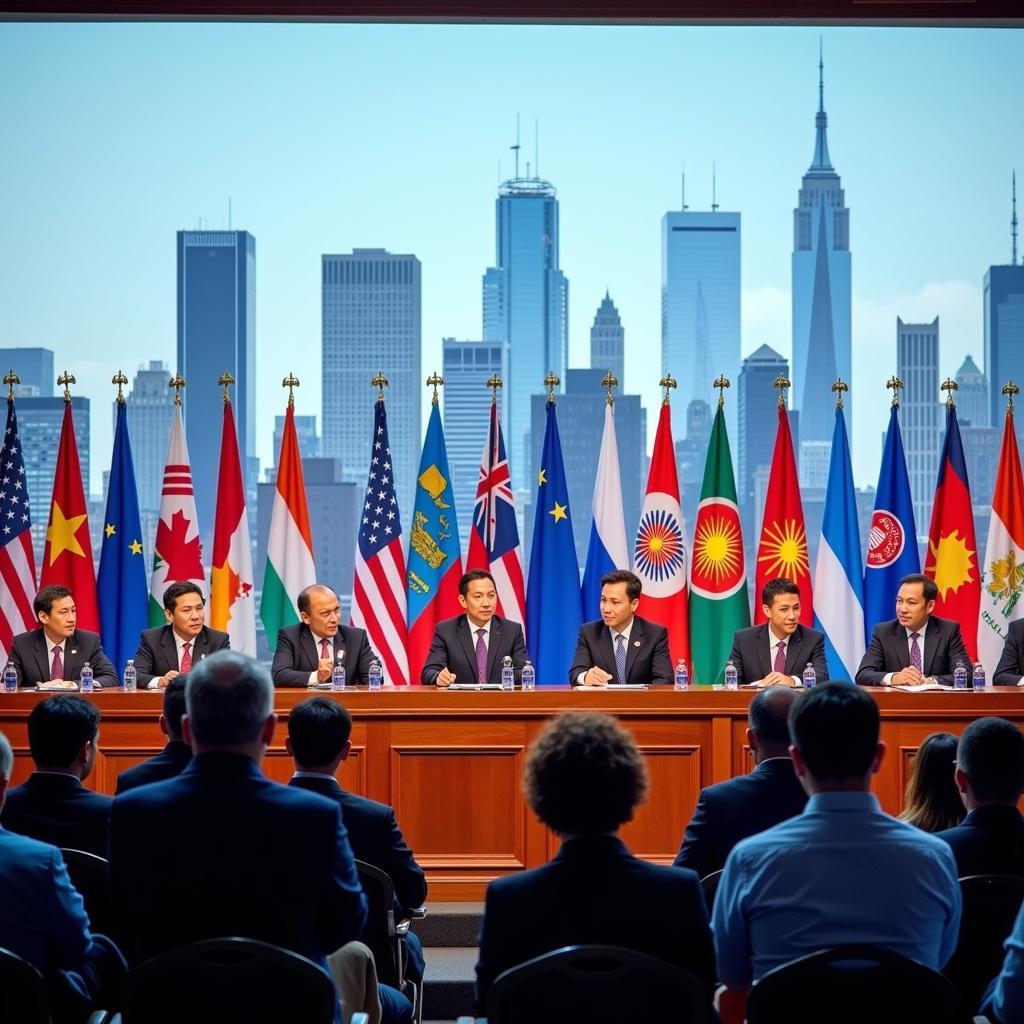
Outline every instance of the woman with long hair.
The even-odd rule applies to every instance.
[[[903,810],[900,819],[931,833],[954,827],[960,824],[966,812],[954,779],[958,737],[948,733],[936,733],[928,736],[921,744],[914,759],[906,787]]]

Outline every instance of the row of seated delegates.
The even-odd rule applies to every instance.
[[[124,963],[114,945],[106,937],[92,933],[82,899],[71,883],[62,855],[55,845],[17,834],[0,825],[0,945],[26,960],[41,973],[47,988],[53,1024],[81,1024],[94,1007],[110,1004],[109,998],[119,987],[125,975]],[[15,759],[8,739],[0,732],[0,813],[4,807]]]

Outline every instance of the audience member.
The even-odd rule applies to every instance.
[[[995,1024],[1017,1024],[1024,1019],[1024,905],[1022,905],[1010,934],[1005,943],[1006,955],[1001,972],[994,981],[979,1011]]]
[[[938,833],[952,848],[960,877],[982,874],[1024,875],[1024,819],[1017,808],[1017,803],[1024,791],[1024,736],[1016,724],[997,717],[983,717],[972,722],[961,737],[957,753],[955,780],[968,813],[960,825]]]
[[[756,766],[753,772],[702,789],[693,816],[686,828],[675,866],[692,868],[702,877],[722,868],[729,853],[737,842],[801,813],[807,801],[807,794],[795,773],[789,753],[788,715],[797,693],[787,685],[778,685],[759,691],[749,705],[746,741],[752,752]]]
[[[869,785],[885,754],[885,744],[879,741],[879,710],[867,692],[845,683],[829,683],[803,693],[793,705],[789,718],[794,767],[810,797],[803,814],[739,843],[729,855],[714,904],[713,927],[720,980],[733,989],[745,989],[770,970],[806,954],[834,945],[860,943],[882,946],[938,970],[947,962],[956,945],[961,913],[961,895],[951,851],[943,841],[883,813]]]
[[[185,695],[186,675],[177,675],[163,688],[163,710],[159,720],[160,731],[169,739],[165,748],[158,754],[121,772],[117,778],[116,793],[120,794],[143,785],[178,776],[192,760],[192,749],[182,738],[181,721],[185,711]]]
[[[547,724],[528,753],[523,786],[527,801],[543,823],[561,836],[563,846],[555,858],[544,866],[492,881],[488,888],[477,963],[477,1001],[481,1014],[492,982],[501,972],[536,956],[571,944],[610,944],[643,952],[691,971],[705,989],[710,1007],[715,977],[714,956],[704,900],[695,872],[651,864],[634,857],[616,834],[646,795],[648,784],[645,763],[631,735],[611,717],[594,713],[565,713]]]
[[[928,832],[935,833],[958,825],[963,819],[965,811],[953,774],[955,765],[958,740],[956,736],[948,733],[935,733],[926,737],[919,747],[912,763],[904,797],[904,807],[899,819]]]
[[[27,722],[30,753],[36,769],[22,785],[9,791],[2,819],[6,829],[59,847],[78,849],[106,858],[112,798],[93,792],[82,784],[94,767],[98,749],[99,710],[84,698],[60,694],[44,699],[33,708]]]

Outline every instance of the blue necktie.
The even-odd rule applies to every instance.
[[[624,685],[626,675],[625,671],[626,653],[623,634],[619,633],[616,638],[616,642],[615,657],[617,674],[619,683]]]

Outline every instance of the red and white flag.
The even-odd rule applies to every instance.
[[[9,397],[6,428],[0,453],[0,657],[4,662],[10,653],[13,637],[34,628],[38,624],[31,604],[37,591],[31,532],[31,519],[23,456],[18,432],[14,399]]]

